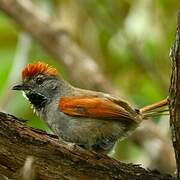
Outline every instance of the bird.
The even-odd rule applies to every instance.
[[[167,98],[161,101],[145,107],[138,109],[133,108],[129,103],[122,99],[106,93],[83,89],[78,88],[73,86],[62,78],[57,69],[41,61],[38,61],[27,65],[22,71],[22,82],[16,85],[11,89],[15,90],[22,91],[26,97],[30,102],[40,118],[44,120],[54,134],[58,136],[60,140],[77,145],[84,149],[91,150],[98,152],[107,153],[111,150],[117,141],[130,135],[140,124],[144,120],[163,111],[158,111],[156,110],[162,107],[166,107],[168,103]]]

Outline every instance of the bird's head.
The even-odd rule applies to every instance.
[[[26,96],[36,109],[40,109],[41,108],[47,103],[51,101],[53,97],[57,94],[58,89],[60,85],[61,79],[59,76],[58,71],[54,68],[45,63],[41,62],[35,62],[37,63],[32,63],[27,65],[22,71],[22,83],[17,85],[12,88],[14,90],[19,90],[24,92]]]

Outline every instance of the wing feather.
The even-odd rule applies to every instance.
[[[71,97],[63,96],[65,97],[61,97],[59,104],[60,111],[70,116],[75,116],[92,118],[103,119],[117,119],[132,120],[130,121],[135,120],[126,110],[119,105],[115,103],[109,99],[100,97]]]

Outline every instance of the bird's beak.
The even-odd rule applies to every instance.
[[[30,86],[29,86],[25,84],[18,84],[20,85],[16,85],[12,87],[12,90],[18,90],[22,91],[26,90],[30,90]]]

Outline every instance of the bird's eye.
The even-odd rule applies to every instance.
[[[39,76],[36,80],[37,85],[38,84],[42,84],[43,83],[43,79],[40,77]]]

